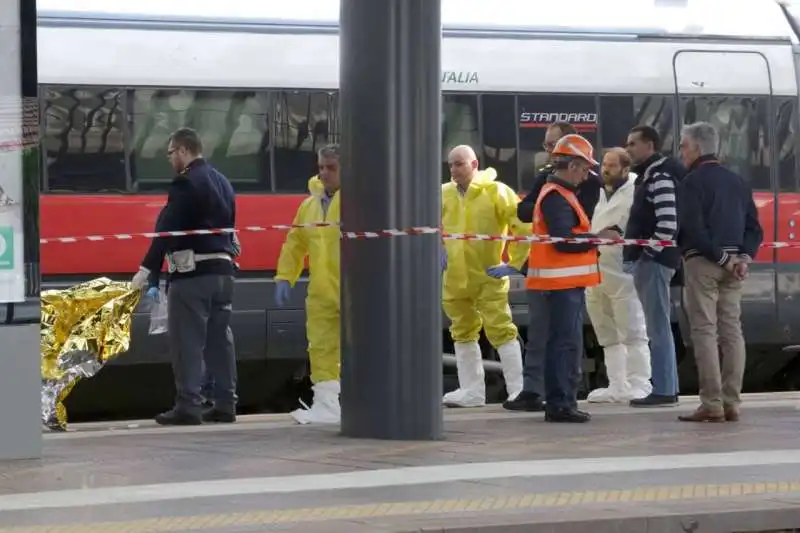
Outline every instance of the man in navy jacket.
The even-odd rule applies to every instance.
[[[233,296],[236,248],[230,234],[197,234],[185,236],[160,237],[153,240],[132,283],[134,287],[145,288],[153,272],[161,269],[165,256],[169,263],[168,322],[169,340],[176,390],[175,408],[155,417],[160,425],[193,425],[207,422],[234,422],[236,418],[236,361],[234,341],[230,325]],[[167,202],[155,231],[162,232],[230,228],[235,226],[235,193],[228,179],[211,166],[202,156],[202,143],[197,133],[189,128],[181,128],[171,135],[167,153],[170,162],[177,175],[170,186]],[[214,408],[204,413],[201,393],[205,361],[214,380]]]
[[[746,356],[740,313],[742,283],[748,273],[748,266],[764,239],[750,185],[740,176],[721,165],[716,156],[719,143],[718,133],[711,124],[700,122],[683,128],[680,147],[681,156],[690,171],[679,188],[679,201],[681,206],[679,244],[685,260],[685,302],[698,372],[701,404],[696,411],[678,419],[689,422],[706,422],[738,421]],[[720,369],[720,350],[722,354],[722,369]]]

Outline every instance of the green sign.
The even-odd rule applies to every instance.
[[[12,270],[14,267],[14,235],[13,228],[9,226],[0,227],[0,270]]]

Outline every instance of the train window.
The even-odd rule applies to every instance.
[[[197,130],[203,143],[203,154],[219,171],[226,175],[237,190],[265,190],[269,188],[270,170],[269,150],[270,146],[270,109],[268,93],[252,92],[135,89],[133,93],[131,118],[133,135],[131,166],[139,190],[164,188],[175,175],[165,156],[170,134],[180,127],[188,126]]]
[[[449,94],[443,96],[442,107],[442,177],[443,183],[449,181],[450,177],[448,163],[448,156],[451,149],[460,145],[469,145],[475,150],[478,160],[482,162],[482,150],[480,136],[478,114],[478,101],[476,95],[462,94]]]
[[[629,130],[638,125],[648,125],[654,127],[660,135],[662,142],[662,153],[666,155],[672,155],[674,151],[673,104],[673,97],[665,95],[630,95],[628,96],[600,96],[600,113],[599,113],[602,148],[605,149],[616,146],[625,146]]]
[[[48,176],[47,184],[50,191],[97,192],[124,191],[126,187],[126,169],[123,120],[123,91],[119,89],[75,88],[53,88],[44,89],[44,133],[42,141]]]
[[[800,188],[799,180],[796,170],[796,145],[797,123],[795,97],[777,98],[776,133],[778,160],[779,187],[781,192],[797,192]]]
[[[308,179],[317,173],[317,151],[328,143],[338,143],[340,138],[340,123],[338,109],[338,94],[325,92],[285,91],[277,94],[275,151],[276,189],[280,192],[306,192]]]
[[[494,95],[486,94],[481,96],[481,106],[483,154],[483,162],[485,167],[492,167],[497,171],[499,180],[518,190],[517,163],[517,150],[515,97],[511,95]]]
[[[770,149],[768,103],[767,97],[713,96],[681,97],[681,112],[684,125],[703,120],[709,122],[718,129],[720,140],[719,158],[724,164],[748,180],[753,190],[768,191],[772,190],[770,174]]]
[[[543,147],[546,129],[554,122],[565,121],[574,125],[579,133],[596,145],[597,141],[597,113],[594,95],[578,95],[574,96],[558,95],[527,95],[519,97],[517,122],[519,129],[521,180],[522,189],[527,190],[531,186],[539,168],[547,162],[549,156]]]

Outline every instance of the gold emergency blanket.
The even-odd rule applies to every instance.
[[[93,377],[107,362],[128,350],[130,344],[132,315],[141,297],[141,291],[132,287],[129,282],[116,282],[106,278],[99,278],[67,289],[43,291],[41,295],[41,320],[42,424],[53,430],[66,430],[67,419],[63,401],[80,379]]]

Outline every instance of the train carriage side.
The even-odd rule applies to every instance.
[[[150,231],[170,175],[162,154],[169,131],[188,122],[203,133],[209,158],[231,178],[238,192],[240,227],[288,223],[304,194],[305,183],[315,164],[314,150],[326,142],[339,141],[336,22],[311,24],[157,16],[40,12],[40,71],[44,169],[41,217],[42,237]],[[449,146],[464,143],[475,145],[482,165],[496,167],[502,180],[522,192],[545,155],[541,147],[544,126],[554,120],[570,120],[601,149],[621,144],[632,124],[654,124],[666,141],[666,151],[675,153],[679,123],[709,119],[722,129],[724,158],[752,182],[768,240],[793,238],[779,222],[791,223],[798,191],[796,167],[797,80],[794,75],[790,39],[773,17],[782,14],[770,0],[747,0],[745,4],[762,6],[763,17],[754,28],[719,30],[720,38],[669,34],[669,30],[596,27],[605,12],[589,1],[585,8],[594,14],[582,29],[554,31],[546,22],[559,20],[559,13],[536,11],[542,27],[517,29],[446,24],[443,50],[442,179],[447,179],[446,153]],[[244,403],[257,404],[278,393],[296,371],[301,376],[305,361],[304,277],[287,308],[273,308],[271,277],[284,233],[269,231],[243,234],[243,271],[238,280],[234,321],[239,359],[246,365],[241,388]],[[92,410],[111,389],[119,406],[169,402],[169,372],[153,372],[168,360],[164,338],[147,336],[147,313],[135,317],[133,350],[117,363],[119,373],[105,372],[76,391],[73,408]],[[788,298],[800,272],[790,250],[761,254],[743,301],[747,340],[771,348],[800,342]],[[41,250],[45,287],[54,287],[102,274],[126,278],[134,269],[147,243],[137,240],[48,245]],[[703,81],[709,65],[692,60],[673,70],[678,51],[698,50],[715,53],[756,52],[764,55],[771,79],[765,86],[761,64],[731,61],[726,68],[752,70],[757,82],[742,82],[739,75],[714,78],[715,90],[696,93],[675,84]],[[748,375],[756,385],[767,382],[787,364],[789,356],[764,358]],[[516,322],[524,329],[527,319],[522,279],[515,278],[510,301]],[[688,339],[680,319],[680,295],[676,292],[674,320],[682,339]],[[683,384],[691,388],[689,360],[681,367]],[[742,39],[748,30],[765,34],[761,39]],[[691,13],[686,18],[698,21],[703,13]],[[707,24],[723,24],[714,16]]]

